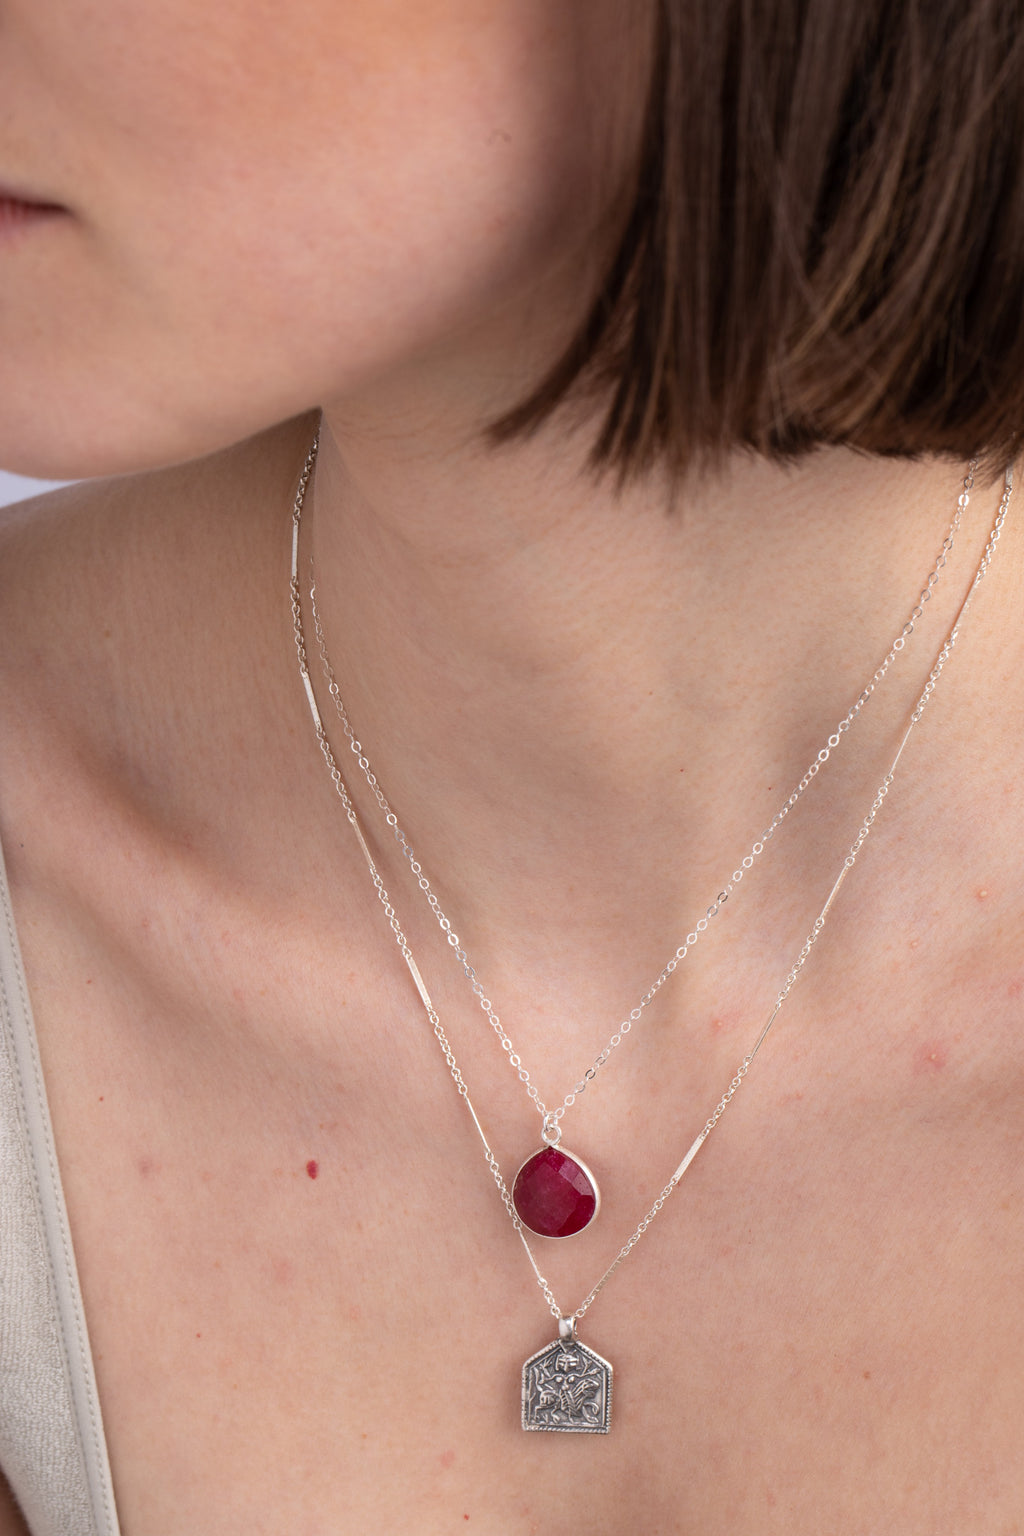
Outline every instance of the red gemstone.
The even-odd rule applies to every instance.
[[[583,1163],[558,1147],[546,1146],[527,1160],[519,1170],[513,1186],[512,1199],[520,1219],[529,1230],[540,1236],[562,1238],[574,1235],[584,1229],[596,1215],[600,1203],[596,1181]]]

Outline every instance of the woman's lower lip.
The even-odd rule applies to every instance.
[[[26,202],[0,194],[0,240],[27,230],[34,226],[53,219],[64,214],[66,210],[56,205]]]

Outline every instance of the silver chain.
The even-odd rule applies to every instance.
[[[929,674],[889,768],[876,793],[824,903],[774,1002],[770,1015],[708,1119],[669,1180],[616,1256],[571,1316],[575,1322],[581,1320],[616,1270],[627,1258],[666,1203],[741,1086],[816,943],[841,886],[853,866],[887,796],[907,742],[933,694],[974,595],[989,566],[1004,525],[1013,484],[1011,465],[1007,470],[1002,498],[975,576]],[[560,1320],[566,1317],[539,1267],[498,1162],[471,1101],[465,1081],[374,860],[326,734],[309,673],[298,576],[299,531],[302,509],[318,446],[316,439],[304,463],[294,503],[292,523],[291,602],[294,638],[301,677],[312,716],[318,744],[370,872],[373,885],[436,1036],[457,1089],[465,1103],[484,1148],[485,1159],[511,1221],[522,1242],[537,1281],[553,1317]],[[921,603],[935,583],[930,582]]]
[[[847,733],[915,629],[950,554],[971,496],[977,464],[973,460],[967,469],[950,527],[910,616],[852,706],[814,758],[796,786],[724,884],[630,1013],[620,1022],[603,1049],[555,1109],[549,1110],[499,1017],[396,816],[352,726],[328,652],[317,602],[315,580],[311,579],[309,594],[314,632],[328,689],[344,734],[373,795],[447,941],[459,963],[508,1060],[542,1118],[542,1141],[553,1146],[561,1140],[561,1119],[595,1077],[720,911]],[[318,438],[311,449],[307,480],[315,463]]]

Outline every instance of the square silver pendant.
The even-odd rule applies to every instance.
[[[524,1364],[522,1378],[522,1428],[528,1430],[580,1433],[608,1433],[610,1425],[613,1368],[609,1362],[575,1338],[559,1338],[529,1358]]]

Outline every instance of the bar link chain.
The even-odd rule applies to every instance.
[[[615,1030],[606,1045],[555,1109],[549,1110],[500,1019],[393,810],[350,721],[327,649],[312,571],[309,595],[315,637],[326,682],[343,732],[372,793],[442,931],[517,1076],[542,1118],[542,1141],[555,1146],[561,1138],[561,1120],[612,1055],[721,910],[850,729],[916,628],[950,555],[973,489],[977,461],[971,461],[963,480],[953,519],[911,614],[845,717],[840,721],[788,797],[666,963],[659,975]],[[317,446],[314,442],[310,472],[315,462]]]
[[[921,718],[960,633],[960,627],[976,591],[990,564],[1006,518],[1013,485],[1012,466],[1006,469],[1004,491],[976,573],[913,710],[893,760],[846,855],[835,882],[777,996],[772,1010],[748,1054],[743,1058],[727,1088],[678,1167],[612,1261],[570,1317],[580,1321],[616,1271],[628,1257],[667,1202],[741,1086],[799,976],[823,928],[841,886],[856,861],[887,796],[910,735]],[[487,1139],[454,1054],[371,853],[326,733],[310,677],[298,577],[298,551],[301,511],[319,446],[316,438],[304,464],[293,507],[292,557],[290,590],[294,638],[300,672],[321,753],[365,859],[377,895],[432,1026],[457,1089],[466,1105],[483,1146],[485,1159],[513,1226],[520,1238],[541,1291],[553,1317],[560,1321],[566,1317],[539,1267],[495,1155]],[[919,602],[925,602],[934,582],[929,583]]]

